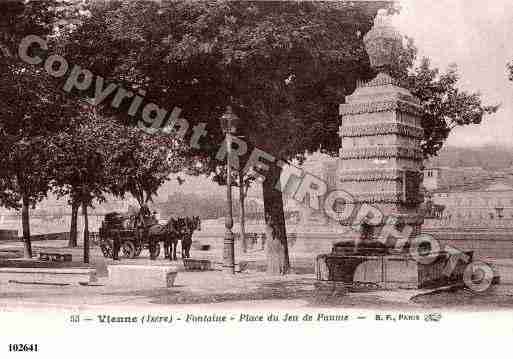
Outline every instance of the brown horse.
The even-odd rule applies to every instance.
[[[171,217],[165,225],[158,224],[154,217],[151,216],[149,210],[145,211],[142,207],[135,219],[135,225],[138,230],[142,232],[141,234],[143,238],[147,238],[148,242],[151,259],[156,259],[157,253],[157,243],[162,242],[164,247],[164,256],[171,259],[171,255],[176,261],[176,249],[178,241],[182,234],[183,230],[180,221]]]
[[[165,225],[158,224],[150,215],[149,211],[142,208],[136,219],[136,227],[143,231],[143,236],[147,236],[149,243],[150,255],[152,259],[155,259],[155,250],[157,242],[163,242],[164,248],[164,257],[173,260],[177,260],[176,250],[177,250],[178,241],[181,240],[181,252],[182,258],[190,258],[190,249],[192,245],[192,238],[194,231],[201,230],[201,219],[197,216],[191,217],[180,217],[176,219],[171,217]]]
[[[179,239],[183,236],[183,226],[180,220],[180,218],[175,220],[175,219],[171,217],[167,224],[167,230],[165,238],[163,241],[164,247],[164,254],[165,258],[172,260],[177,260],[176,251]]]
[[[190,249],[192,245],[192,238],[194,231],[201,230],[201,219],[197,216],[191,217],[180,217],[174,220],[173,235],[168,236],[168,242],[164,242],[165,257],[177,261],[176,250],[179,240],[181,240],[181,253],[182,259],[186,258],[190,258]]]

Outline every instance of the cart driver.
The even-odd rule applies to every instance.
[[[141,208],[139,215],[142,222],[143,231],[143,235],[148,241],[149,248],[150,252],[150,260],[156,260],[155,254],[155,250],[157,243],[156,238],[150,235],[150,228],[156,224],[158,224],[158,220],[156,218],[156,212],[151,212],[148,206],[145,203]]]
[[[147,220],[151,217],[151,213],[149,207],[146,205],[148,204],[145,204],[141,206],[140,212],[139,214],[143,220],[145,226],[146,224],[147,226]]]
[[[158,215],[156,211],[153,211],[150,221],[150,225],[154,225],[159,224]]]

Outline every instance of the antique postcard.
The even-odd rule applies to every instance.
[[[435,354],[480,357],[505,348],[513,328],[513,5],[509,0],[257,1],[191,0],[0,0],[0,358],[32,357],[51,358],[107,356],[133,357],[154,355],[227,357],[382,355],[431,357]]]

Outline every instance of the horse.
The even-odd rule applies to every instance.
[[[191,218],[189,217],[185,218],[185,224],[184,228],[185,230],[182,237],[182,258],[190,258],[190,249],[192,245],[192,237],[195,230],[201,231],[201,221],[199,216],[195,216]]]
[[[153,255],[156,244],[162,240],[164,247],[164,257],[173,260],[177,260],[176,250],[177,250],[178,241],[181,240],[181,252],[182,258],[190,258],[190,249],[192,245],[192,238],[194,231],[201,230],[201,221],[199,216],[189,217],[180,217],[176,219],[171,217],[165,225],[160,225],[148,215],[149,210],[146,211],[142,208],[135,220],[137,228],[143,231],[143,237],[144,235],[149,239],[150,255],[155,259]]]
[[[135,218],[135,227],[142,232],[140,235],[147,238],[149,242],[150,258],[155,260],[156,244],[159,242],[163,242],[165,258],[174,258],[176,261],[176,249],[179,239],[182,235],[183,230],[181,229],[184,225],[180,223],[180,220],[176,220],[171,217],[165,225],[159,224],[154,217],[150,215],[149,209],[142,207],[140,211]]]
[[[172,260],[177,260],[176,251],[179,239],[183,236],[183,231],[184,225],[183,220],[179,218],[175,220],[174,218],[170,218],[167,224],[167,230],[166,235],[163,241],[164,247],[164,254],[165,258]]]
[[[175,234],[172,236],[168,236],[169,241],[164,243],[165,256],[170,259],[177,260],[176,254],[176,250],[177,246],[179,240],[181,240],[181,253],[182,259],[186,258],[190,258],[190,249],[192,245],[192,237],[195,230],[201,230],[201,219],[197,216],[191,217],[178,217],[174,222],[173,233]]]

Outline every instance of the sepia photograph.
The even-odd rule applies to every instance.
[[[422,343],[440,341],[464,355],[455,343],[468,342],[469,357],[489,355],[474,348],[488,336],[506,345],[513,332],[513,3],[509,0],[256,1],[194,0],[0,0],[0,357],[32,356],[41,358],[160,355],[215,356],[286,356],[361,355],[363,349],[389,348],[391,341],[408,343],[405,351],[394,356],[409,356]]]

